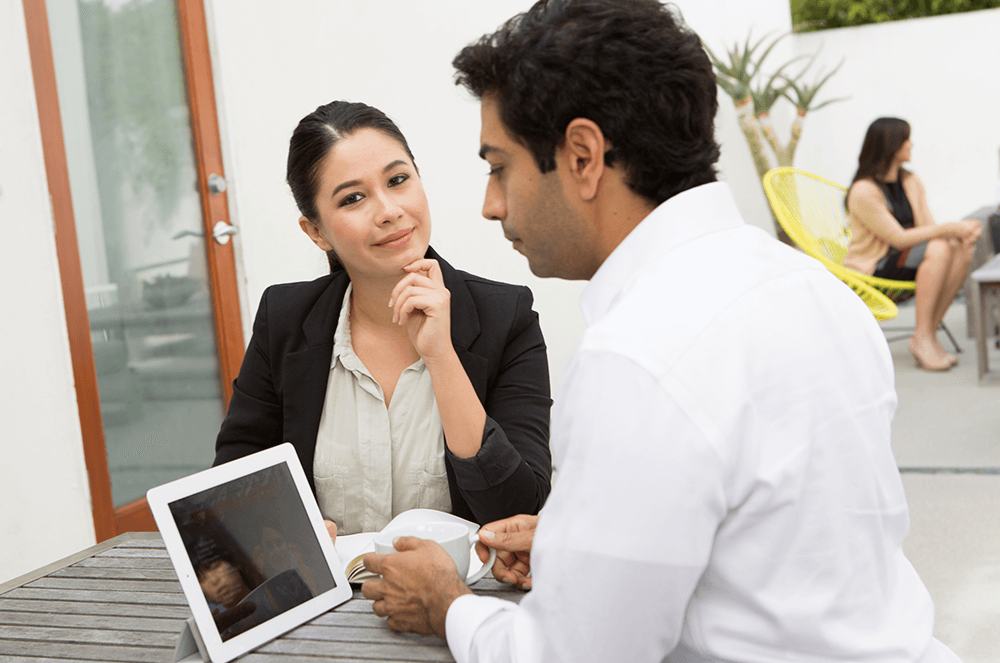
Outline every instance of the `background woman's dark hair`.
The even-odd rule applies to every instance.
[[[882,181],[889,169],[895,156],[910,136],[910,125],[905,120],[891,117],[877,118],[869,127],[864,139],[858,161],[858,168],[851,185],[861,179],[870,179],[878,183]],[[900,168],[900,179],[908,172]]]
[[[334,101],[319,107],[300,121],[291,137],[287,163],[286,179],[300,213],[315,224],[319,222],[319,215],[316,205],[321,169],[329,152],[340,139],[348,136],[360,129],[368,128],[377,130],[399,141],[415,166],[415,160],[406,140],[402,133],[393,121],[381,111],[364,103],[341,101]],[[333,251],[327,251],[331,272],[343,268]]]
[[[698,36],[689,30],[671,8],[655,0],[539,0],[529,11],[511,19],[497,31],[464,48],[453,61],[457,83],[469,89],[476,97],[496,97],[504,127],[532,153],[542,173],[553,170],[555,150],[563,144],[565,127],[576,117],[587,118],[597,123],[612,146],[604,158],[609,165],[623,164],[629,186],[636,193],[657,204],[685,190],[716,180],[715,164],[721,152],[714,138],[714,123],[717,107],[717,86],[712,66]]]

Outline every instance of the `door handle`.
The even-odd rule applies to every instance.
[[[226,180],[217,174],[213,173],[209,175],[207,182],[209,191],[214,195],[225,192],[227,188]]]
[[[224,245],[230,241],[230,236],[237,233],[238,229],[224,221],[218,221],[213,228],[212,236],[219,244]]]

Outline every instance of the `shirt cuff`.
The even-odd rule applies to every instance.
[[[488,597],[466,594],[455,599],[449,607],[446,617],[446,637],[449,648],[457,663],[469,663],[473,638],[476,632],[485,621],[498,612],[517,608],[517,604],[495,597]]]
[[[518,468],[523,461],[520,455],[509,442],[498,423],[487,416],[481,445],[476,455],[469,458],[460,458],[451,453],[446,444],[445,451],[454,470],[458,485],[466,490],[477,491],[490,489],[508,479]]]

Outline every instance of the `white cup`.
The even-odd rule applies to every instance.
[[[496,551],[491,548],[489,558],[480,569],[470,576],[469,571],[472,547],[480,540],[477,533],[470,534],[469,529],[460,523],[438,522],[430,522],[403,527],[379,533],[374,540],[376,553],[387,554],[396,552],[393,542],[397,537],[410,536],[437,542],[448,554],[455,563],[459,576],[465,578],[466,583],[470,585],[482,578],[492,567],[496,557]]]

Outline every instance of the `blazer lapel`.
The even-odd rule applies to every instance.
[[[345,271],[333,276],[329,286],[317,300],[302,325],[304,348],[287,354],[284,381],[284,426],[286,441],[292,442],[298,450],[309,482],[313,484],[312,464],[315,456],[315,445],[324,404],[332,358],[333,338],[344,296],[349,280]]]
[[[452,341],[458,356],[481,402],[485,402],[488,373],[488,361],[483,357],[472,352],[470,348],[481,332],[478,313],[475,302],[462,275],[429,247],[426,257],[436,259],[441,267],[444,282],[451,294],[451,329]]]

